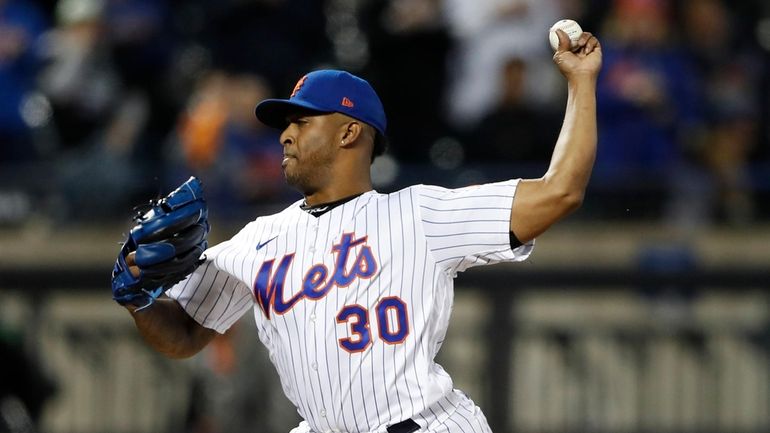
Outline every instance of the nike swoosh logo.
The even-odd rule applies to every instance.
[[[268,240],[258,244],[256,247],[257,252],[258,251],[264,247],[266,245],[277,238],[279,236],[277,235]]]

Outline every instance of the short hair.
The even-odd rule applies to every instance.
[[[372,164],[374,160],[377,156],[384,154],[388,147],[389,143],[388,138],[383,134],[375,130],[375,134],[373,142],[373,148],[372,153],[371,160]]]

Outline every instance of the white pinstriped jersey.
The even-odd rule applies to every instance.
[[[249,309],[253,309],[260,338],[280,376],[284,392],[305,420],[309,431],[371,432],[410,418],[429,431],[484,432],[490,429],[477,420],[471,428],[449,425],[449,417],[463,405],[476,408],[464,394],[453,392],[451,379],[434,360],[444,338],[452,307],[454,275],[470,267],[500,262],[525,260],[533,248],[532,242],[511,250],[509,239],[510,211],[518,180],[454,189],[417,185],[388,195],[369,191],[317,217],[301,210],[299,201],[278,214],[256,218],[231,239],[207,250],[207,262],[168,292],[199,324],[223,333]]]

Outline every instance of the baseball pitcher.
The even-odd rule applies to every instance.
[[[284,391],[304,420],[292,433],[359,432],[398,433],[423,432],[481,433],[491,431],[483,414],[470,398],[454,388],[450,377],[434,360],[444,339],[452,308],[453,280],[457,273],[473,266],[524,260],[532,253],[535,238],[581,204],[593,164],[597,138],[595,85],[601,64],[601,47],[596,37],[584,32],[573,51],[566,33],[559,31],[559,45],[553,61],[567,81],[568,95],[565,118],[548,171],[539,179],[518,179],[457,189],[418,185],[385,195],[372,189],[370,162],[385,149],[386,116],[379,98],[367,81],[343,71],[319,70],[300,78],[289,98],[264,100],[256,108],[256,115],[264,124],[281,129],[282,167],[287,181],[305,197],[277,214],[258,217],[229,240],[207,248],[208,222],[201,186],[195,177],[139,214],[113,271],[113,297],[130,311],[141,334],[153,348],[173,358],[189,357],[201,350],[218,333],[223,333],[249,310],[254,314],[257,332],[279,374]]]

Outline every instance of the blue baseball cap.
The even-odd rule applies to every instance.
[[[368,124],[384,135],[386,128],[386,118],[383,106],[375,91],[367,81],[345,71],[335,70],[319,70],[307,74],[298,81],[289,99],[268,99],[261,102],[256,106],[255,113],[257,118],[265,124],[271,127],[282,129],[287,126],[287,117],[299,108],[322,113],[338,112]]]

